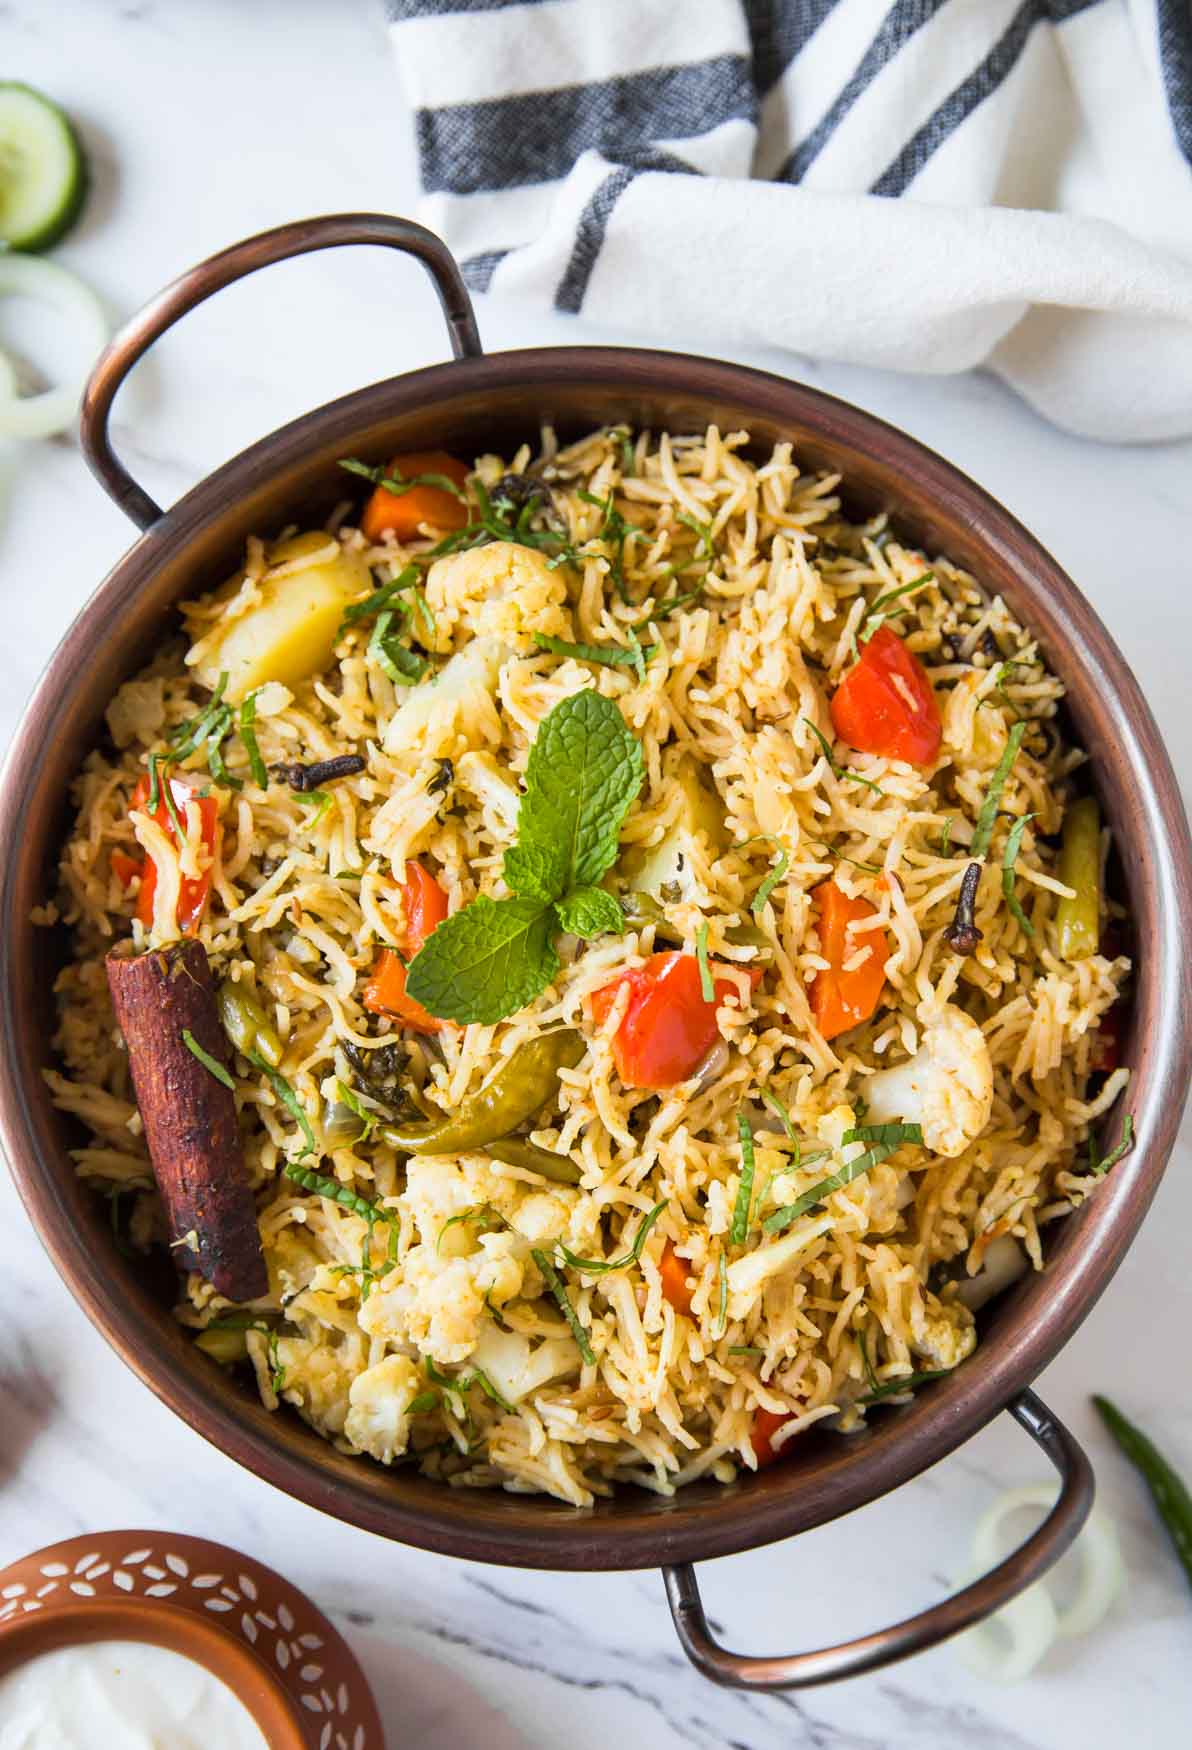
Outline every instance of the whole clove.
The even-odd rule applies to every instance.
[[[531,475],[509,473],[502,476],[490,490],[490,500],[495,504],[502,501],[518,511],[529,504],[536,504],[545,509],[551,508],[553,501],[550,489],[545,482]]]
[[[334,780],[355,775],[365,770],[367,761],[359,754],[348,754],[312,764],[284,763],[273,767],[274,776],[294,790],[301,793],[311,792]]]
[[[971,862],[966,869],[961,884],[954,917],[950,925],[944,930],[944,939],[954,952],[964,956],[973,953],[983,937],[983,932],[975,925],[974,910],[981,877],[982,865],[978,862]]]

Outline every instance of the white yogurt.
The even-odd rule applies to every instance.
[[[235,1693],[201,1665],[176,1652],[145,1642],[113,1640],[64,1647],[41,1654],[0,1678],[0,1750],[214,1750],[270,1750],[265,1737]]]

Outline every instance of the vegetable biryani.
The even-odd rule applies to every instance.
[[[848,521],[838,477],[803,472],[788,443],[757,461],[746,433],[683,436],[612,429],[467,466],[443,452],[343,464],[352,494],[325,528],[253,540],[235,578],[183,607],[184,629],[109,705],[110,743],[85,761],[57,899],[38,918],[71,926],[74,956],[60,976],[55,1100],[91,1133],[76,1165],[110,1202],[116,1241],[133,1253],[165,1241],[186,1281],[177,1316],[216,1363],[251,1366],[266,1406],[288,1403],[336,1446],[464,1485],[542,1491],[579,1506],[626,1480],[661,1491],[769,1463],[813,1423],[857,1429],[870,1409],[958,1366],[976,1346],[974,1308],[1041,1256],[1041,1229],[1085,1198],[1131,1140],[1100,1158],[1090,1130],[1126,1085],[1116,1042],[1128,959],[1101,881],[1108,835],[1056,712],[1063,692],[1027,631],[948,559],[903,545],[884,520]]]

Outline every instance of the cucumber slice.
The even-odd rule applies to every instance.
[[[0,82],[0,243],[16,251],[37,252],[47,249],[66,235],[81,211],[88,183],[86,157],[70,121],[57,105],[29,86],[16,82]]]

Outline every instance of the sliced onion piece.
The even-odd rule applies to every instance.
[[[1103,1619],[1123,1585],[1125,1574],[1116,1527],[1105,1513],[1095,1508],[1066,1559],[1078,1564],[1074,1596],[1060,1606],[1041,1580],[996,1614],[958,1637],[955,1644],[962,1661],[976,1673],[1003,1682],[1018,1682],[1037,1666],[1057,1637],[1069,1638],[1089,1632]],[[1001,1534],[1005,1522],[1021,1509],[1050,1510],[1059,1492],[1055,1484],[1047,1483],[1010,1490],[992,1504],[975,1529],[970,1567],[963,1583],[969,1584],[1003,1559],[1010,1549]]]
[[[1051,1647],[1057,1632],[1055,1608],[1042,1585],[1036,1584],[989,1618],[977,1624],[956,1638],[954,1645],[963,1663],[977,1675],[1006,1684],[1021,1681],[1033,1671]],[[976,1579],[983,1570],[975,1569],[969,1572],[966,1583]]]
[[[79,328],[78,353],[86,362],[53,388],[26,396],[17,396],[15,379],[6,359],[6,372],[0,374],[0,436],[34,439],[49,436],[69,427],[74,422],[86,373],[107,340],[110,329],[103,309],[94,292],[80,279],[56,263],[33,257],[12,253],[0,255],[0,296],[14,295],[52,304]]]

